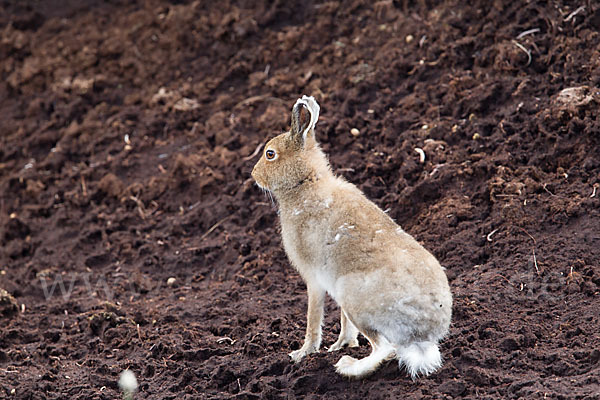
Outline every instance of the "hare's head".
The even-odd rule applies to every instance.
[[[329,171],[329,167],[326,158],[315,139],[314,128],[319,116],[320,107],[313,97],[304,96],[295,103],[292,109],[291,122],[291,128],[289,132],[283,133],[267,142],[262,155],[252,171],[252,176],[261,188],[274,192],[276,195],[299,187],[305,183],[313,181]],[[304,110],[308,111],[308,118],[302,114]],[[303,119],[309,119],[303,123]]]

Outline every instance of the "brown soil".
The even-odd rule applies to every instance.
[[[5,290],[0,301],[0,398],[37,399],[116,399],[118,374],[129,367],[140,381],[139,399],[267,398],[387,399],[392,398],[600,398],[599,292],[600,288],[600,6],[593,1],[469,1],[363,1],[333,2],[237,1],[21,1],[0,2],[0,288]],[[452,331],[441,347],[446,363],[436,374],[413,382],[391,362],[366,380],[348,381],[336,375],[332,366],[342,354],[367,355],[368,345],[334,354],[323,351],[294,366],[286,354],[302,344],[306,302],[304,283],[287,262],[278,234],[276,210],[249,179],[258,145],[286,128],[292,103],[303,94],[314,95],[323,107],[316,133],[336,170],[354,183],[437,256],[446,268],[455,298]],[[338,309],[328,302],[323,345],[331,345],[339,330]],[[420,164],[416,147],[423,148],[427,158]]]

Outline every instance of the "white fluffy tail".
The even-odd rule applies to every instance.
[[[441,354],[437,344],[433,342],[416,342],[407,346],[397,348],[397,357],[399,361],[399,367],[402,368],[403,364],[413,380],[417,378],[420,375],[428,375],[438,369],[442,364]]]

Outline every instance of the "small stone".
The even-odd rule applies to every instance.
[[[169,286],[173,286],[176,281],[176,278],[175,277],[171,277],[167,279],[167,285]]]
[[[454,124],[456,125],[453,125],[451,131],[452,133],[456,133],[458,130],[458,125]]]
[[[423,124],[425,125],[422,125],[421,129],[424,130],[430,129],[429,128],[428,124]]]
[[[361,133],[360,132],[357,128],[352,128],[350,131],[350,132],[353,136],[357,136]]]
[[[481,138],[479,137],[481,137],[479,133],[478,134],[477,132],[473,134],[472,138],[473,140],[477,140]]]
[[[414,36],[409,34],[405,38],[406,43],[408,44],[412,42],[414,40]]]

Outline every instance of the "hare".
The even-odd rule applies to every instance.
[[[314,129],[319,116],[320,107],[313,97],[302,96],[292,108],[291,130],[272,139],[266,144],[263,154],[251,173],[259,187],[272,193],[278,202],[283,244],[289,259],[306,283],[308,294],[307,328],[303,347],[289,354],[293,363],[320,349],[325,293],[329,294],[341,308],[341,333],[329,351],[358,346],[357,336],[359,332],[367,338],[372,347],[371,355],[359,360],[345,355],[335,365],[337,372],[344,376],[358,378],[374,372],[383,361],[397,358],[400,369],[404,366],[413,379],[420,375],[428,375],[443,364],[437,342],[447,334],[451,318],[452,297],[446,275],[436,258],[424,248],[363,194],[356,186],[334,175],[315,137]],[[301,127],[301,113],[304,107],[311,116]]]

